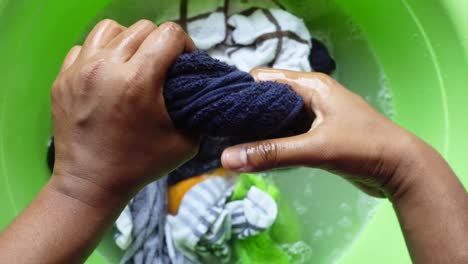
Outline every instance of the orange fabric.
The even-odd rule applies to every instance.
[[[225,169],[220,168],[201,175],[192,177],[178,183],[170,187],[168,191],[168,212],[173,215],[177,214],[178,209],[183,198],[186,192],[188,192],[191,188],[209,177],[222,176],[228,176],[229,174]]]
[[[206,178],[203,176],[196,176],[187,179],[176,184],[170,187],[168,191],[168,212],[173,215],[177,214],[178,209],[183,197],[187,191],[197,184],[203,181]]]
[[[208,173],[207,174],[207,175],[212,176],[227,176],[227,170],[226,170],[223,168],[220,168],[216,169]]]

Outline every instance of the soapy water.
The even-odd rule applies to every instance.
[[[375,199],[362,192],[340,177],[328,172],[316,169],[306,168],[291,168],[271,171],[265,174],[276,182],[282,193],[289,202],[300,220],[303,236],[303,242],[310,248],[305,255],[311,259],[303,263],[335,263],[339,260],[359,237],[361,232],[372,218],[379,202]],[[330,10],[315,20],[307,21],[313,35],[324,42],[337,62],[337,69],[333,76],[346,87],[362,96],[368,102],[387,117],[393,118],[395,114],[392,98],[392,93],[382,68],[365,37],[355,23],[337,7],[330,5]]]
[[[393,104],[393,96],[391,90],[389,89],[386,76],[383,73],[380,79],[381,86],[380,84],[380,89],[378,93],[377,102],[378,102],[380,106],[382,111],[387,117],[392,118],[395,116],[395,112]]]
[[[378,201],[361,192],[344,180],[330,173],[318,169],[302,168],[276,170],[266,173],[265,177],[271,177],[279,187],[284,198],[290,204],[298,218],[303,236],[301,243],[303,248],[309,248],[303,258],[310,260],[301,263],[332,263],[340,257],[358,236],[360,232],[373,215]]]
[[[263,174],[267,177],[271,177],[279,187],[283,196],[298,217],[303,236],[301,241],[295,243],[280,245],[289,257],[291,263],[297,264],[318,263],[333,263],[339,260],[356,239],[374,214],[378,201],[362,192],[338,176],[321,170],[308,168],[277,169]],[[340,8],[332,4],[326,4],[327,10],[321,10],[320,16],[311,15],[312,19],[304,19],[313,36],[325,43],[337,63],[337,69],[333,76],[346,87],[359,94],[373,106],[391,119],[395,113],[392,100],[392,94],[381,66],[378,61],[365,37],[351,18],[342,12]],[[134,22],[141,18],[151,19],[157,22],[172,18],[179,13],[177,5],[164,1],[132,0],[115,0],[96,20],[106,17],[114,19],[126,25]],[[113,262],[118,262],[119,253],[115,254],[116,249],[110,237],[107,242],[100,244],[100,251]],[[192,1],[202,11],[203,1]],[[309,11],[314,13],[314,8]]]
[[[288,255],[288,258],[291,264],[306,264],[311,262],[312,260],[313,253],[312,249],[308,244],[303,241],[298,241],[298,242],[290,244],[285,244],[281,245],[282,250]]]

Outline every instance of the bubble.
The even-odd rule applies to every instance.
[[[313,194],[312,185],[313,184],[307,183],[305,186],[304,194],[308,196],[311,196]]]
[[[349,217],[345,216],[341,218],[338,222],[338,226],[342,227],[343,228],[347,228],[351,226],[352,222]]]
[[[298,242],[291,244],[287,244],[281,245],[281,248],[285,251],[288,256],[290,263],[297,264],[303,264],[310,263],[311,259],[313,255],[313,251],[311,247],[309,245],[302,241],[298,241]]]
[[[296,211],[299,215],[303,215],[307,213],[307,208],[308,208],[307,206],[303,204],[301,200],[295,200],[294,199],[293,206],[296,210]]]
[[[316,240],[317,240],[323,237],[324,233],[322,229],[318,229],[314,232],[313,236],[315,241]]]
[[[348,212],[352,210],[351,206],[348,204],[344,202],[339,205],[339,209],[345,212]]]
[[[367,220],[372,217],[375,213],[377,207],[375,206],[378,204],[378,200],[365,194],[361,193],[360,193],[357,200],[356,205],[357,211],[358,213],[362,218]]]
[[[386,76],[382,74],[379,81],[380,85],[380,88],[377,95],[377,100],[381,107],[385,115],[389,117],[389,118],[393,118],[395,114],[395,112],[393,102],[393,95],[391,91],[388,86],[388,82]]]

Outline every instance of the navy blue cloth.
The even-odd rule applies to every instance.
[[[251,75],[212,58],[202,51],[197,51],[193,53],[181,55],[168,74],[164,90],[164,95],[168,111],[172,120],[177,127],[203,136],[201,142],[198,154],[192,159],[169,174],[168,184],[172,185],[187,178],[221,167],[220,156],[223,150],[229,146],[254,140],[295,135],[307,131],[310,127],[312,119],[304,108],[303,99],[287,85],[274,82],[266,82],[256,83]]]
[[[287,85],[274,82],[255,82],[251,75],[210,57],[205,52],[198,51],[188,54],[184,54],[179,57],[168,73],[164,89],[164,95],[166,106],[170,116],[176,127],[202,136],[201,143],[198,154],[192,159],[169,174],[168,180],[169,186],[182,180],[221,167],[220,156],[223,150],[229,146],[254,140],[288,136],[303,133],[309,129],[313,118],[309,116],[304,106],[303,99]],[[55,158],[53,137],[48,152],[48,164],[52,171]]]
[[[301,133],[310,128],[309,116],[304,108],[303,99],[287,85],[274,82],[255,82],[252,76],[224,63],[212,58],[202,51],[197,51],[193,53],[181,55],[168,74],[164,90],[164,95],[168,111],[176,127],[201,135],[216,136],[230,136],[243,139],[260,139],[293,135]]]

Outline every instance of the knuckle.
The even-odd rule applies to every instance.
[[[124,89],[123,98],[126,103],[133,105],[137,105],[143,97],[143,92],[145,84],[144,78],[138,72],[134,72],[134,73],[127,75],[127,76],[124,80]]]
[[[76,51],[81,49],[83,47],[80,45],[74,45],[71,49],[70,51]]]
[[[275,167],[278,161],[278,154],[279,150],[278,146],[275,142],[267,140],[254,145],[247,149],[247,161],[248,165],[258,169]]]
[[[136,23],[136,24],[140,24],[146,27],[153,26],[155,26],[155,24],[151,21],[147,19],[141,19],[137,22]]]
[[[68,80],[67,76],[59,76],[54,82],[52,85],[50,96],[51,96],[51,102],[53,105],[61,99],[62,96],[63,98],[64,93],[64,89],[68,88],[67,87]]]
[[[51,96],[53,100],[56,96],[57,96],[59,87],[59,81],[57,78],[53,83],[51,89]]]
[[[116,26],[119,24],[115,21],[111,19],[107,18],[102,20],[97,24],[97,27]]]
[[[144,85],[144,80],[143,76],[140,71],[132,71],[132,72],[127,74],[124,80],[125,86],[125,88],[131,89],[133,88],[140,87]]]
[[[327,82],[331,81],[332,78],[328,75],[320,72],[314,72],[313,74],[316,78],[321,80]]]
[[[100,30],[109,31],[114,31],[121,30],[122,26],[118,23],[115,21],[111,19],[103,19],[105,20],[101,20],[95,27],[95,30],[96,32]]]
[[[82,88],[88,89],[94,87],[99,79],[103,64],[103,60],[99,60],[94,62],[93,62],[83,66],[79,72],[77,78],[78,78]]]
[[[175,34],[184,34],[184,31],[181,26],[174,22],[169,21],[164,23],[160,26],[162,29],[170,31]]]

